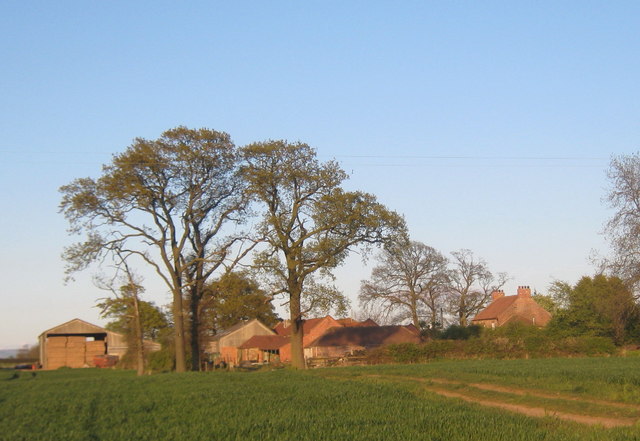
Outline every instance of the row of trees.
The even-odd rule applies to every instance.
[[[284,294],[289,305],[292,328],[292,364],[303,368],[302,321],[305,312],[341,304],[345,299],[333,285],[331,270],[341,264],[352,249],[359,248],[365,256],[371,246],[396,243],[407,235],[403,217],[381,205],[371,193],[344,191],[342,185],[347,176],[335,161],[319,162],[314,149],[305,144],[282,141],[258,142],[237,149],[227,133],[206,129],[195,130],[179,127],[165,132],[157,140],[137,139],[123,153],[115,155],[98,178],[79,178],[61,188],[62,198],[60,209],[70,223],[70,233],[84,236],[81,240],[66,248],[63,255],[69,277],[95,263],[112,265],[125,274],[129,291],[138,285],[126,268],[131,261],[143,262],[155,271],[171,292],[176,371],[186,371],[187,339],[191,345],[192,369],[198,369],[203,320],[208,320],[206,311],[217,306],[207,298],[212,277],[232,271],[252,250],[258,251],[252,267],[264,276],[269,298]]]
[[[507,282],[507,275],[503,273],[493,274],[484,260],[476,257],[468,248],[452,252],[450,260],[434,248],[417,241],[396,243],[388,247],[378,256],[379,263],[372,271],[371,279],[362,282],[359,298],[361,305],[369,315],[376,316],[384,321],[399,321],[409,319],[418,330],[425,324],[433,330],[444,326],[443,318],[445,313],[462,326],[468,325],[470,319],[478,313],[487,303],[493,290],[499,289]]]
[[[344,298],[334,285],[331,272],[357,247],[366,256],[373,246],[386,246],[370,281],[363,283],[360,299],[364,305],[380,304],[388,311],[402,311],[416,323],[424,315],[433,326],[437,324],[438,309],[448,311],[462,325],[484,305],[491,291],[503,285],[505,274],[492,275],[486,264],[467,250],[454,252],[450,260],[423,244],[408,241],[404,219],[378,202],[372,194],[342,189],[347,175],[335,161],[319,162],[315,150],[306,144],[281,141],[260,142],[237,148],[225,132],[181,127],[166,131],[157,140],[137,139],[122,153],[114,156],[98,178],[79,178],[61,188],[60,210],[69,222],[71,233],[83,236],[63,252],[68,277],[94,264],[111,264],[126,277],[121,297],[136,301],[140,286],[127,266],[142,263],[153,269],[172,294],[173,341],[177,372],[186,370],[187,345],[191,348],[193,370],[199,368],[200,340],[206,329],[217,329],[207,311],[222,308],[211,281],[235,269],[254,250],[253,270],[262,275],[267,299],[284,296],[291,312],[293,366],[303,367],[301,318],[309,311],[344,305]],[[616,256],[606,266],[631,284],[640,282],[640,157],[635,155],[613,159],[609,174],[612,184],[608,199],[616,213],[607,226]]]

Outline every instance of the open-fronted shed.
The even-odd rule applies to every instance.
[[[56,369],[62,367],[78,368],[95,366],[94,358],[101,355],[112,355],[120,357],[126,353],[128,347],[125,336],[77,318],[42,332],[39,337],[40,351],[40,363],[43,369]],[[157,350],[161,347],[157,343],[145,341],[145,347],[149,350]]]

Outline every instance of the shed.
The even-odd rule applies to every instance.
[[[125,336],[77,318],[42,332],[38,338],[40,347],[40,363],[43,369],[56,369],[62,367],[78,368],[83,367],[94,367],[94,357],[100,355],[112,355],[120,357],[124,355],[128,348]],[[145,348],[150,351],[159,350],[161,345],[150,341],[145,341]]]
[[[206,345],[206,352],[215,355],[227,363],[238,363],[240,358],[239,347],[253,336],[262,335],[274,335],[275,333],[258,319],[254,319],[247,321],[242,321],[220,333],[213,337]]]
[[[281,361],[281,355],[280,350],[285,346],[290,344],[290,338],[279,335],[255,335],[238,347],[240,351],[240,361],[267,362]]]

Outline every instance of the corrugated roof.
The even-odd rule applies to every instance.
[[[351,327],[333,328],[310,344],[306,345],[307,347],[322,346],[346,346],[351,345],[367,347],[378,346],[383,344],[413,342],[417,343],[421,341],[417,335],[403,326],[358,326],[356,327]]]
[[[219,341],[221,338],[231,334],[234,332],[239,330],[255,321],[262,325],[266,330],[271,331],[271,330],[258,319],[253,319],[246,321],[242,321],[218,333],[208,341],[212,342]]]
[[[49,329],[41,333],[46,335],[51,334],[92,334],[105,333],[109,332],[106,329],[77,318],[76,318],[62,324]]]
[[[237,348],[242,349],[250,349],[255,348],[263,350],[275,350],[280,348],[290,342],[290,340],[288,337],[277,335],[257,335],[252,337],[244,343]]]
[[[484,320],[497,319],[500,314],[501,314],[508,308],[517,300],[518,296],[514,295],[515,296],[507,296],[501,297],[495,300],[490,304],[475,317],[472,321],[479,320]]]

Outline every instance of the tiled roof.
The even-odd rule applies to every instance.
[[[515,296],[507,296],[501,297],[495,300],[488,306],[477,315],[473,320],[484,320],[497,319],[500,314],[501,314],[508,308],[517,300],[518,296],[514,295]]]
[[[330,316],[325,316],[327,317],[315,318],[311,319],[303,320],[303,335],[310,333],[313,328],[318,325],[321,321]],[[292,327],[291,324],[285,326],[285,321],[279,323],[275,326],[274,330],[278,335],[287,336],[291,335],[291,331]]]
[[[404,325],[404,327],[413,333],[420,335],[420,330],[413,325],[414,324],[410,324],[408,325]]]
[[[278,335],[257,335],[252,337],[244,343],[237,348],[242,349],[250,349],[255,348],[263,350],[273,350],[278,349],[290,342],[290,339],[286,337]]]
[[[355,327],[349,327],[333,328],[323,335],[305,347],[322,346],[344,346],[353,345],[366,347],[377,346],[382,344],[412,342],[419,342],[420,338],[415,334],[403,326],[359,326]]]
[[[378,326],[376,322],[371,319],[368,319],[364,321],[358,321],[352,318],[341,318],[343,319],[338,319],[337,321],[344,326],[348,327],[363,326]]]

